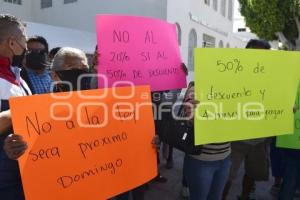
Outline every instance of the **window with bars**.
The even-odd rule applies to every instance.
[[[64,0],[64,4],[72,3],[77,2],[77,0]]]
[[[9,3],[20,5],[22,5],[22,0],[4,0],[4,2]]]
[[[52,7],[52,0],[41,0],[41,7],[42,9]]]
[[[203,34],[203,47],[205,47],[214,48],[216,45],[216,38],[207,34]]]
[[[213,0],[213,7],[216,12],[218,9],[218,0]]]
[[[190,71],[194,71],[194,48],[198,47],[197,46],[197,33],[195,29],[191,29],[190,34],[189,32],[189,36],[188,40],[189,38],[188,49],[188,68]]]
[[[221,13],[225,18],[226,14],[226,0],[222,0],[221,3]]]
[[[228,5],[228,18],[231,22],[232,21],[233,13],[233,1],[231,0],[229,0]]]
[[[246,28],[238,28],[238,32],[246,32]]]
[[[221,41],[220,39],[218,47],[221,48],[225,47],[224,46],[222,39]]]
[[[209,6],[210,4],[210,0],[204,0],[204,3]]]

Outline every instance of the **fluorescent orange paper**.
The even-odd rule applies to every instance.
[[[156,153],[151,143],[155,132],[151,102],[150,87],[130,87],[84,91],[78,92],[50,94],[16,98],[10,99],[10,104],[14,129],[15,133],[22,135],[29,145],[29,150],[19,159],[19,163],[26,200],[104,200],[125,192],[145,183],[155,177],[157,173]]]

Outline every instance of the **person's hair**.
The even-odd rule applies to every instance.
[[[72,65],[73,63],[75,67],[79,62],[81,62],[82,57],[85,61],[85,63],[87,67],[87,69],[89,68],[88,63],[88,61],[86,55],[82,50],[70,47],[64,47],[60,49],[54,57],[51,67],[52,70],[57,71],[64,70],[63,67],[66,58],[71,58],[72,60]]]
[[[8,14],[0,14],[0,44],[4,41],[11,36],[20,37],[21,29],[19,29],[23,26],[24,27],[26,26],[25,23],[24,23],[16,17],[12,15]]]
[[[54,57],[61,48],[62,47],[57,47],[53,48],[50,50],[49,55],[50,55]]]
[[[186,101],[186,98],[191,88],[194,87],[194,81],[191,81],[188,85],[187,89],[184,96],[183,101]]]
[[[188,86],[188,89],[191,89],[189,88],[194,87],[194,81],[191,81]]]
[[[49,51],[49,46],[47,41],[44,37],[40,36],[34,36],[30,37],[27,41],[27,43],[32,42],[37,42],[44,45],[45,47],[46,52],[48,53]]]
[[[190,81],[192,82],[189,82],[188,86],[185,92],[184,96],[182,100],[182,104],[179,109],[178,114],[180,116],[184,116],[184,103],[186,102],[188,93],[191,88],[194,87],[194,81]]]
[[[249,49],[253,48],[253,49],[257,48],[266,49],[271,49],[271,47],[269,43],[265,40],[259,39],[252,39],[247,43],[246,48]]]

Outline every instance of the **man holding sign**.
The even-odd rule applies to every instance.
[[[20,77],[20,69],[25,53],[27,47],[26,44],[26,33],[24,24],[20,20],[13,16],[9,15],[0,15],[0,113],[0,127],[1,125],[0,139],[0,198],[7,200],[24,200],[24,197],[21,180],[17,161],[9,159],[3,149],[5,138],[10,145],[9,149],[14,150],[13,158],[19,156],[26,150],[26,144],[18,144],[14,141],[22,137],[15,135],[7,136],[12,133],[8,101],[10,97],[23,96],[29,95],[31,93],[26,83]]]
[[[52,191],[46,198],[51,199],[94,199],[106,199],[140,184],[154,177],[156,172],[155,152],[150,144],[154,133],[153,126],[146,117],[151,117],[151,106],[145,102],[146,109],[142,108],[131,113],[123,106],[122,102],[113,104],[116,113],[110,116],[111,103],[116,102],[114,95],[127,95],[128,88],[116,89],[115,94],[110,90],[96,91],[88,91],[80,93],[56,93],[51,96],[43,95],[25,99],[11,99],[14,126],[25,138],[29,143],[30,151],[20,158],[21,171],[26,197],[30,199],[45,199],[43,189]],[[85,81],[74,82],[70,80],[68,74],[77,74],[76,79],[84,80],[84,73],[78,72],[87,72],[88,67],[86,57],[82,51],[70,48],[62,48],[54,58],[52,75],[55,80],[68,81],[67,87],[60,83],[55,87],[57,91],[66,91],[68,87],[79,90],[86,85]],[[23,109],[22,116],[14,114],[27,102],[42,102],[35,107],[35,111]],[[141,114],[147,124],[142,126],[147,128],[147,133],[136,135],[139,127]],[[146,159],[142,162],[137,162],[141,157],[128,155],[135,155],[131,150],[138,152]],[[131,165],[136,166],[135,175],[130,178],[124,178],[132,171]],[[130,88],[135,90],[135,96],[141,95],[143,88]],[[60,166],[57,170],[47,171],[48,166]],[[102,102],[98,102],[103,93],[109,96]],[[105,106],[109,113],[103,112],[97,105]],[[65,108],[76,106],[75,112]],[[125,100],[127,104],[135,100],[131,98]],[[50,111],[42,112],[46,107],[50,107]],[[97,102],[91,102],[91,98],[95,99],[96,95]],[[49,186],[41,187],[43,182]],[[15,153],[7,151],[10,156]],[[40,174],[48,174],[42,178]],[[99,129],[103,122],[104,127]],[[20,145],[25,143],[19,140]],[[112,117],[117,116],[117,121]],[[148,92],[148,100],[151,93]],[[131,159],[137,159],[133,163]],[[125,179],[125,183],[119,179]],[[108,113],[109,118],[105,120]],[[102,113],[104,118],[99,116]],[[145,173],[146,168],[150,169]],[[71,113],[71,118],[67,118]],[[119,145],[120,151],[117,151]],[[139,166],[143,164],[148,166]],[[7,142],[7,146],[11,145]]]

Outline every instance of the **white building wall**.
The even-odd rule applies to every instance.
[[[234,37],[232,33],[233,29],[233,12],[234,8],[232,8],[232,19],[228,19],[228,11],[230,10],[228,7],[228,0],[226,2],[226,12],[225,16],[222,15],[221,10],[221,2],[225,0],[217,0],[217,10],[214,9],[213,4],[213,0],[210,0],[210,5],[205,4],[204,0],[168,0],[167,20],[172,23],[178,23],[181,29],[181,37],[182,39],[180,48],[183,61],[188,65],[189,57],[189,34],[192,29],[195,29],[197,34],[197,47],[203,47],[203,34],[206,34],[215,38],[215,47],[219,47],[219,42],[222,41],[224,49],[229,45],[230,48],[243,48],[245,44],[243,41],[238,38]],[[188,79],[189,81],[194,80],[194,73],[192,69],[189,74]],[[233,3],[234,6],[234,0]]]
[[[225,48],[228,43],[230,47],[241,47],[245,45],[237,39],[231,34],[233,29],[233,20],[228,20],[228,5],[230,0],[206,0],[210,1],[210,5],[204,4],[205,0],[79,0],[74,3],[64,4],[62,0],[53,0],[51,7],[41,9],[41,0],[23,0],[21,5],[17,5],[9,3],[4,3],[3,0],[0,0],[1,13],[8,12],[17,16],[26,21],[74,29],[88,32],[95,33],[95,18],[96,14],[116,14],[148,16],[162,19],[170,22],[179,24],[182,32],[181,35],[182,41],[180,47],[184,63],[188,63],[188,56],[189,34],[192,29],[195,29],[197,36],[197,47],[203,47],[203,33],[215,38],[215,47],[219,46],[221,40]],[[221,13],[221,2],[226,1],[225,17]],[[214,1],[217,1],[218,7],[216,11],[213,6]]]
[[[239,0],[235,0],[234,7],[234,17],[233,32],[238,32],[238,29],[241,28],[245,28],[246,30],[246,32],[250,32],[250,30],[246,25],[244,18],[241,14],[240,11],[240,5],[238,1]]]
[[[104,0],[79,0],[74,3],[64,4],[62,0],[53,0],[53,6],[49,8],[40,9],[40,0],[34,0],[33,9],[35,11],[34,16],[34,21],[40,23],[45,23],[51,25],[66,27],[85,31],[94,32],[95,30],[95,18],[96,14],[110,14],[133,15],[139,15],[153,17],[162,19],[166,19],[167,0]]]
[[[197,33],[197,46],[202,48],[203,44],[203,34],[209,35],[215,38],[215,47],[218,47],[220,41],[222,41],[225,48],[228,43],[230,47],[242,47],[243,45],[242,41],[238,44],[238,39],[233,37],[232,33],[233,27],[233,19],[231,20],[228,19],[228,2],[227,0],[226,13],[225,18],[221,13],[221,2],[222,0],[218,0],[218,8],[216,12],[213,8],[213,1],[211,0],[209,6],[204,3],[204,0],[191,0],[187,1],[177,0],[168,0],[168,11],[167,20],[172,23],[178,23],[181,28],[182,39],[181,50],[183,59],[186,63],[188,60],[188,55],[189,33],[192,29],[195,29]],[[192,16],[193,19],[191,19],[191,14]]]
[[[22,5],[14,4],[5,2],[2,0],[0,0],[0,13],[7,13],[12,14],[25,21],[31,21],[33,20],[32,9],[32,0],[24,0],[22,1]]]

